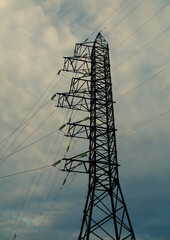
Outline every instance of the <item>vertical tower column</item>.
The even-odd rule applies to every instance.
[[[117,157],[116,140],[113,105],[112,94],[112,90],[109,55],[109,48],[107,43],[99,32],[94,42],[91,55],[91,96],[90,119],[90,143],[89,150],[90,154],[89,159],[89,179],[88,192],[85,206],[84,213],[79,239],[89,239],[91,235],[96,237],[93,239],[135,239],[133,231],[125,203],[119,182],[118,167]]]

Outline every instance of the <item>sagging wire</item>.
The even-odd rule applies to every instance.
[[[166,66],[166,67],[162,69],[153,75],[137,85],[129,90],[118,97],[115,99],[118,100],[123,97],[135,90],[142,85],[153,79],[155,77],[163,72],[169,68],[170,66]]]
[[[123,6],[126,1],[127,3],[127,0],[125,0],[119,5],[120,6],[113,10],[113,11],[105,21],[97,28],[96,29],[93,33],[92,32],[84,42],[88,41],[95,33],[101,29],[101,31],[99,32],[101,32],[106,28],[105,26],[102,30],[101,28],[107,21],[108,23],[108,21],[114,14],[115,13]],[[106,27],[108,25],[107,23]]]
[[[117,29],[117,25],[118,26],[132,13],[146,0],[141,0],[132,10],[131,8],[131,12],[130,10],[127,15],[125,15],[112,29],[107,33],[110,34],[116,27]]]
[[[18,150],[24,143],[25,142],[33,135],[34,135],[41,126],[54,114],[55,110],[49,114],[38,126],[35,130],[34,128],[34,131],[23,140],[14,150],[14,151],[7,156],[6,157],[4,156],[3,158],[3,155],[6,154],[9,149],[9,148],[7,149],[5,153],[3,154],[1,159],[0,160],[1,161],[0,164],[0,165],[6,161],[9,156],[14,155],[12,154],[18,151]]]
[[[117,69],[131,58],[138,54],[139,52],[149,45],[160,37],[167,32],[170,28],[170,27],[169,27],[165,29],[160,33],[156,36],[150,41],[140,48],[134,53],[125,59],[119,64],[114,68],[113,69],[113,70]]]
[[[170,113],[170,110],[167,111],[159,115],[154,118],[143,123],[137,127],[128,131],[125,133],[117,137],[118,139],[128,135],[134,132],[138,129],[158,119]],[[0,176],[0,178],[4,178],[17,175],[21,175],[20,174],[29,172],[34,171],[48,167],[52,166],[55,167],[64,160],[63,158],[59,160],[58,161],[53,163],[53,164],[45,166],[42,167],[29,170],[28,170],[21,172],[16,173],[7,175],[5,176]],[[109,143],[116,141],[114,140],[101,145],[90,151],[87,151],[82,154],[81,153],[79,157],[83,158],[84,157],[88,156],[88,154],[95,151],[100,147],[108,144]],[[65,180],[64,181],[65,183]]]
[[[41,174],[37,180],[36,185],[32,191],[30,197],[29,194],[30,191],[27,191],[27,193],[21,207],[20,206],[19,215],[20,220],[24,215],[28,208],[28,207],[30,204],[32,200],[33,195],[35,192],[37,186],[39,182],[41,177],[42,177],[43,172],[42,170]],[[14,231],[15,228],[15,232],[17,232],[19,228],[19,221],[17,225],[17,221],[16,219],[15,223],[14,227],[13,225],[10,231],[9,237],[9,239],[11,235]],[[59,112],[58,112],[54,123],[51,129],[51,130],[55,128],[56,127],[56,123],[58,119],[59,115]],[[48,144],[50,143],[46,142],[48,143],[44,146],[47,148],[44,148],[44,152],[42,156],[42,158],[44,157],[45,153],[47,150]],[[31,186],[33,185],[35,177],[35,172],[32,178],[30,185]],[[49,140],[52,135],[49,136],[47,141],[49,141]],[[45,166],[47,165],[47,161],[46,160]],[[26,202],[27,198],[28,200],[26,204]],[[25,205],[25,209],[24,207]]]
[[[125,39],[121,42],[111,51],[109,52],[111,53],[115,51],[117,49],[127,41],[137,32],[144,26],[149,22],[157,15],[169,5],[169,3],[168,3],[161,8],[154,14],[150,17],[143,23],[134,31]]]
[[[45,191],[46,188],[52,172],[53,168],[51,168],[50,172],[47,179],[42,192],[41,195],[39,202],[39,205],[38,205],[40,208],[41,204]],[[58,134],[55,140],[52,148],[47,159],[45,164],[47,165],[47,163],[52,153],[52,152],[57,140],[58,140],[59,134],[61,132],[58,132]],[[35,192],[36,188],[40,181],[40,179],[41,179],[44,172],[42,171],[39,177],[35,187],[34,189],[34,193],[33,191],[32,194],[31,198],[33,198],[32,197]],[[54,162],[56,163],[51,165],[56,167],[56,165],[57,165],[61,162],[59,161],[56,162],[58,163]],[[34,212],[33,210],[34,216],[36,213],[38,208],[36,208]],[[65,122],[66,119],[68,114],[68,110],[67,113],[64,119]],[[31,199],[30,200],[28,204],[27,205],[27,209],[31,201]],[[19,227],[18,225],[17,232]],[[55,128],[55,125],[54,126]],[[62,144],[62,141],[61,142]],[[59,148],[60,150],[60,147]],[[26,213],[26,210],[25,211]]]
[[[46,202],[47,201],[49,196],[51,193],[55,180],[54,181],[52,187],[51,187],[49,192],[42,206],[42,207],[41,211],[40,216],[42,216]],[[64,131],[62,130],[66,127],[67,123],[63,124],[59,129],[62,133]],[[63,162],[60,160],[56,160],[58,161],[54,162],[53,166],[57,167],[55,166],[58,165],[58,164]],[[37,235],[35,229],[36,231],[35,225],[34,228],[32,235],[32,240],[35,234],[36,235]],[[58,149],[61,149],[62,141],[63,143],[64,135],[63,138],[60,142]],[[70,122],[72,117],[73,111],[73,109],[70,118],[69,116],[69,121],[67,122]],[[62,186],[65,184],[66,180],[66,178],[63,182],[63,184],[61,187],[60,191],[62,188]],[[44,195],[44,190],[41,196],[41,200],[43,195]],[[67,115],[66,114],[66,118],[65,116],[64,123],[66,120]],[[68,152],[68,148],[69,149],[67,146],[66,152]],[[68,109],[67,113],[68,115],[69,110]],[[70,143],[71,145],[71,140]],[[52,169],[51,170],[52,172]],[[45,188],[44,189],[45,191]]]
[[[34,233],[32,234],[32,238],[30,239],[36,239],[36,237],[41,228],[42,224],[43,225],[48,214],[48,212],[44,219],[41,225],[37,231],[37,234],[35,231],[35,226],[33,231]],[[68,174],[64,179],[62,184],[59,190],[59,192],[61,191],[67,180]],[[55,179],[53,183],[53,184],[48,195],[47,195],[46,199],[44,203],[44,207],[45,207],[45,203],[48,199],[49,194],[51,194],[55,181]],[[53,166],[55,166],[61,163],[62,163],[62,159],[60,160],[56,160],[58,161],[54,162]],[[67,153],[70,148],[70,147],[67,147],[64,155],[65,157]],[[71,116],[69,117],[69,121],[67,122],[70,122],[72,117],[73,111],[72,109]],[[41,212],[40,216],[42,216],[44,208],[43,208]],[[68,146],[71,144],[72,139],[71,138]],[[62,145],[62,140],[60,143],[59,150],[61,145]],[[60,130],[61,132],[63,128],[61,128]],[[51,206],[52,207],[54,202],[53,202]],[[76,111],[77,113],[77,110]],[[50,209],[49,210],[50,212]]]
[[[0,143],[1,144],[4,142],[10,137],[22,126],[24,125],[22,124],[26,124],[24,123],[30,119],[27,119],[26,121],[26,119],[32,111],[37,104],[47,91],[55,80],[57,75],[55,73],[55,75],[52,79],[52,80],[48,86],[45,90],[36,101],[29,111],[25,116],[16,129],[14,129],[14,131],[8,135],[5,139],[3,139]],[[31,116],[32,117],[35,113]]]
[[[50,92],[38,109],[30,116],[29,115],[34,108],[40,100],[44,94],[45,94],[52,84],[56,78],[57,75],[55,75],[55,76],[50,83],[46,89],[41,95],[31,109],[26,115],[17,128],[9,135],[2,141],[1,142],[0,144],[4,142],[4,144],[0,149],[1,152],[2,150],[7,143],[17,130],[21,128],[24,124],[26,124],[19,134],[18,134],[10,145],[7,149],[5,153],[2,155],[0,160],[2,160],[2,158],[12,146],[28,125],[36,114],[46,106],[50,101],[49,99],[44,105],[44,101],[45,102],[47,97],[50,95],[53,90],[53,88]],[[64,77],[62,76],[61,76],[55,85],[56,88],[62,78]],[[29,117],[27,120],[28,115]],[[4,157],[3,159],[5,159]],[[7,157],[8,159],[8,156]]]
[[[25,129],[36,114],[41,110],[48,104],[50,100],[48,101],[43,105],[41,105],[39,109],[35,112],[27,119],[23,121],[21,125],[14,130],[9,136],[10,138],[8,138],[7,136],[6,141],[2,147],[0,149],[1,152],[4,147],[6,145],[14,133],[19,129],[26,123],[27,123],[22,130],[15,138],[8,148],[7,149],[6,151],[2,156],[8,151],[18,138]],[[0,142],[3,143],[3,142],[4,141]]]

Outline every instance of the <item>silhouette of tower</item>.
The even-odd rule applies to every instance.
[[[75,122],[68,121],[68,129],[67,136],[81,138],[89,139],[89,150],[73,157],[68,158],[64,158],[65,164],[63,171],[85,173],[89,175],[88,189],[86,201],[83,213],[82,223],[78,239],[103,239],[107,240],[112,239],[135,239],[135,237],[120,185],[119,180],[116,140],[116,130],[115,126],[113,102],[109,54],[109,48],[108,44],[102,35],[99,32],[96,38],[93,42],[86,40],[85,42],[76,44],[73,57],[65,57],[63,71],[69,71],[75,73],[75,77],[71,78],[71,83],[69,91],[64,93],[58,93],[58,101],[57,106],[86,112],[89,114],[85,119]],[[81,170],[77,167],[82,167]],[[57,95],[55,94],[52,99]]]

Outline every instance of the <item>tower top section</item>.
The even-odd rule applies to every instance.
[[[104,47],[108,47],[108,43],[107,42],[101,33],[100,31],[97,35],[95,40],[94,43],[96,43],[101,46]]]

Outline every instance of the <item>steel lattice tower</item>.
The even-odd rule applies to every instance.
[[[83,120],[72,123],[68,122],[68,129],[67,136],[81,138],[89,139],[89,150],[76,156],[69,158],[64,158],[65,162],[64,171],[73,172],[85,173],[89,175],[88,192],[83,214],[83,218],[80,233],[78,239],[108,239],[135,239],[135,237],[119,182],[116,140],[116,130],[115,126],[113,102],[109,54],[109,45],[99,32],[94,42],[86,42],[76,44],[73,57],[65,57],[63,71],[70,71],[77,74],[72,78],[69,92],[62,93],[58,93],[58,107],[63,107],[75,110],[85,111],[89,113],[89,117]],[[81,157],[88,155],[87,160]],[[81,171],[76,167],[82,166]],[[88,118],[89,124],[86,123]],[[57,95],[55,94],[52,99]]]

